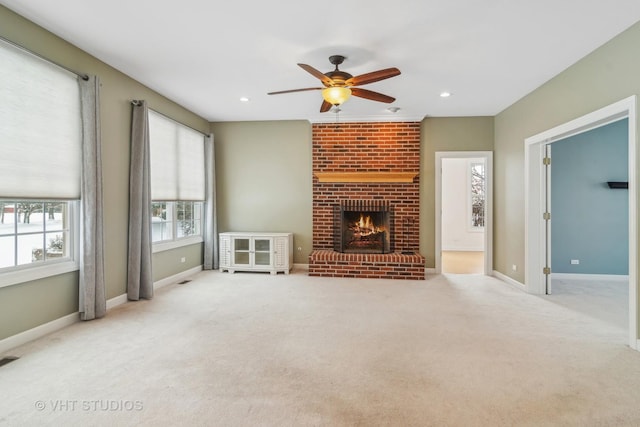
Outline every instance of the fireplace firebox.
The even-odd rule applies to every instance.
[[[340,205],[334,206],[334,250],[343,253],[388,253],[393,251],[392,244],[393,240],[391,234],[393,227],[393,216],[389,201],[367,200],[343,200]]]

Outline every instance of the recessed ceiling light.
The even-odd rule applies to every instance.
[[[250,100],[250,98],[246,97],[244,97],[244,96],[240,98],[240,101],[243,102],[249,102]]]
[[[446,91],[440,93],[440,97],[446,98],[451,96],[451,93]]]

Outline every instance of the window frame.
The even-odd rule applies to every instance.
[[[152,201],[152,203],[162,203],[171,204],[171,209],[166,209],[174,215],[171,220],[172,228],[171,234],[172,238],[158,241],[152,242],[152,253],[162,252],[168,250],[200,243],[204,241],[203,227],[204,227],[204,201],[188,201],[178,200],[176,201]],[[199,204],[200,209],[200,224],[199,233],[183,237],[177,237],[178,221],[176,217],[176,203],[190,203]],[[153,228],[153,221],[151,225]]]
[[[69,237],[69,255],[63,258],[47,260],[42,262],[25,264],[8,267],[0,268],[0,288],[17,284],[46,278],[79,270],[79,255],[80,251],[79,226],[80,200],[54,200],[54,202],[67,203],[67,217]],[[29,202],[45,203],[53,201],[51,200],[30,200]],[[12,201],[19,202],[23,200],[7,200],[5,201]]]
[[[474,226],[473,223],[473,170],[476,165],[481,165],[484,173],[483,194],[483,199],[485,204],[484,209],[484,219],[486,223],[486,191],[487,193],[486,184],[486,163],[484,160],[472,159],[467,164],[467,192],[468,208],[467,213],[468,217],[467,228],[469,232],[476,232],[481,233],[485,231],[485,225],[481,226]]]

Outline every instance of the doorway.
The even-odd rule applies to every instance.
[[[525,140],[525,287],[528,293],[543,295],[548,293],[550,276],[549,226],[547,208],[548,203],[547,192],[547,169],[548,161],[545,161],[549,144],[591,130],[628,117],[628,223],[629,242],[628,261],[629,283],[628,288],[629,320],[629,346],[635,349],[639,348],[638,336],[637,285],[637,253],[636,172],[636,97],[633,96],[531,137]]]
[[[492,275],[492,152],[436,152],[436,215],[436,273],[442,273]]]

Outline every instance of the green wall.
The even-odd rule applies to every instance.
[[[524,139],[631,96],[640,94],[640,56],[636,54],[640,41],[640,23],[637,23],[496,116],[495,129],[494,224],[494,269],[524,284],[525,268],[519,268],[517,272],[512,272],[510,265],[524,266],[525,233],[524,224]],[[636,157],[636,165],[640,163]]]
[[[458,117],[438,118],[430,117],[423,120],[421,128],[420,215],[420,253],[426,257],[426,267],[435,269],[435,197],[436,193],[435,184],[435,153],[441,151],[493,151],[494,131],[494,117]]]
[[[151,108],[203,132],[209,133],[209,125],[207,121],[190,112],[47,31],[0,5],[0,35],[55,62],[78,71],[99,76],[101,80],[101,110],[104,193],[105,260],[107,266],[105,275],[107,299],[126,294],[126,272],[127,266],[129,149],[132,99],[146,99]],[[0,288],[0,340],[72,313],[78,311],[78,276],[75,272],[36,281]],[[194,250],[199,252],[202,245],[198,244],[195,249],[188,247],[173,251],[169,259],[162,259],[162,273],[169,276],[203,263],[195,259]],[[182,256],[187,258],[187,263],[179,263]],[[154,260],[160,255],[156,253]]]
[[[312,245],[312,125],[306,121],[270,121],[266,122],[220,122],[211,124],[214,139],[216,162],[216,183],[219,231],[294,232],[294,263],[307,264]]]

